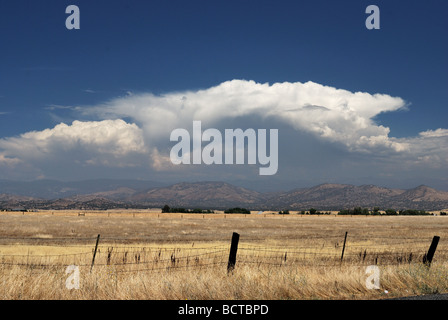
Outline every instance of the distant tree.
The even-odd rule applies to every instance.
[[[339,211],[338,214],[339,215],[369,215],[370,213],[368,209],[369,208],[356,207],[352,209],[344,209]]]
[[[386,215],[397,215],[397,214],[396,210],[392,209],[386,209],[385,211]]]
[[[279,214],[290,214],[289,210],[285,210],[283,211],[279,211]]]
[[[205,209],[205,210],[197,208],[192,210],[187,210],[189,214],[190,213],[198,213],[203,214],[208,213],[206,214],[210,213],[214,213],[215,212],[209,209]]]
[[[416,210],[409,209],[405,210],[400,210],[399,213],[401,215],[429,215],[429,213],[423,210]]]
[[[367,215],[369,214],[369,210],[367,208],[355,207],[353,210],[352,214],[355,215]]]
[[[315,215],[317,212],[318,211],[314,208],[311,208],[309,211],[310,215]]]
[[[225,210],[224,213],[237,213],[246,214],[250,214],[250,210],[243,208],[235,207],[237,208],[233,208]]]
[[[209,209],[204,210],[202,209],[197,208],[193,209],[179,208],[171,208],[167,205],[165,205],[162,209],[162,213],[202,213],[200,214],[209,213],[214,213],[214,211]]]

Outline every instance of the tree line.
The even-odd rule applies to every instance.
[[[375,207],[372,209],[359,207],[355,207],[352,209],[344,209],[339,211],[337,215],[382,215],[382,214],[390,216],[395,215],[419,216],[424,215],[432,215],[424,210],[407,209],[403,210],[388,209],[384,210],[384,213],[381,213],[379,207]],[[194,213],[207,214],[214,213],[214,211],[209,209],[200,209],[172,208],[166,205],[162,209],[162,213]],[[329,215],[332,213],[328,211],[320,211],[314,208],[310,208],[308,211],[302,210],[298,214],[305,215]],[[236,207],[224,210],[224,213],[229,214],[249,214],[252,212],[245,208]],[[290,210],[281,210],[277,213],[281,215],[286,215],[290,214]],[[440,212],[440,215],[446,215],[446,212]]]
[[[163,208],[162,206],[162,213],[198,213],[203,214],[214,213],[214,211],[213,210],[205,209],[195,209],[177,208],[172,208],[167,205],[166,204]]]
[[[314,208],[311,208],[307,211],[303,210],[298,214],[305,215],[307,214],[312,215],[328,215],[332,213],[328,211],[318,211],[318,210]],[[278,212],[280,214],[290,214],[290,211],[288,210],[283,210]]]
[[[372,211],[367,208],[356,207],[352,209],[345,209],[338,212],[338,215],[381,215],[380,208],[378,207],[374,207]],[[408,209],[404,210],[387,209],[383,211],[385,215],[414,215],[412,216],[419,215],[430,215],[430,213],[423,210]]]

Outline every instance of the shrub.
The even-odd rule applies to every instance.
[[[386,209],[385,212],[386,215],[397,215],[397,214],[396,210],[392,209]]]
[[[399,213],[401,215],[430,215],[429,213],[424,211],[425,210],[411,210],[407,209],[409,210],[400,210]]]
[[[214,211],[213,210],[205,209],[207,210],[199,209],[194,209],[176,208],[171,208],[167,205],[165,205],[162,209],[162,213],[199,213],[203,214],[208,213],[214,213]]]
[[[355,207],[353,210],[349,209],[345,209],[338,212],[338,215],[368,215],[370,214],[368,209],[367,208]]]
[[[235,207],[237,208],[233,208],[225,210],[224,213],[237,213],[246,214],[250,214],[250,210],[243,208]]]

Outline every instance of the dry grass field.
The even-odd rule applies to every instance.
[[[255,299],[379,299],[420,294],[448,292],[448,216],[327,216],[258,214],[244,215],[205,214],[163,214],[155,210],[89,211],[80,216],[78,211],[48,211],[29,213],[0,213],[0,299],[189,299]],[[232,232],[240,233],[236,266],[232,273],[226,272]],[[380,271],[380,289],[369,289],[366,285],[366,266],[376,264]],[[441,237],[430,269],[421,263],[434,235]],[[79,267],[79,289],[68,289],[65,284],[68,277],[66,270],[70,264]],[[91,265],[98,233],[100,237],[93,269]],[[341,261],[345,232],[347,237],[343,260]]]

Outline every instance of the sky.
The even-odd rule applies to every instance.
[[[260,190],[271,191],[313,186],[322,183],[371,184],[396,188],[412,188],[422,184],[448,191],[448,39],[447,2],[442,0],[416,1],[347,0],[341,1],[251,1],[215,0],[167,1],[113,0],[77,1],[47,0],[39,1],[5,1],[0,2],[0,179],[21,180],[52,179],[67,181],[100,178],[153,180],[174,183],[184,181],[223,181]],[[203,130],[213,128],[223,133],[228,129],[278,129],[278,170],[274,175],[260,176],[259,164],[172,164],[169,152],[177,142],[169,140],[171,132],[180,127],[192,132],[193,121],[201,121]],[[378,7],[380,29],[366,29],[366,8],[372,4]],[[75,4],[79,9],[79,29],[67,29],[66,22],[70,15],[65,8]]]

